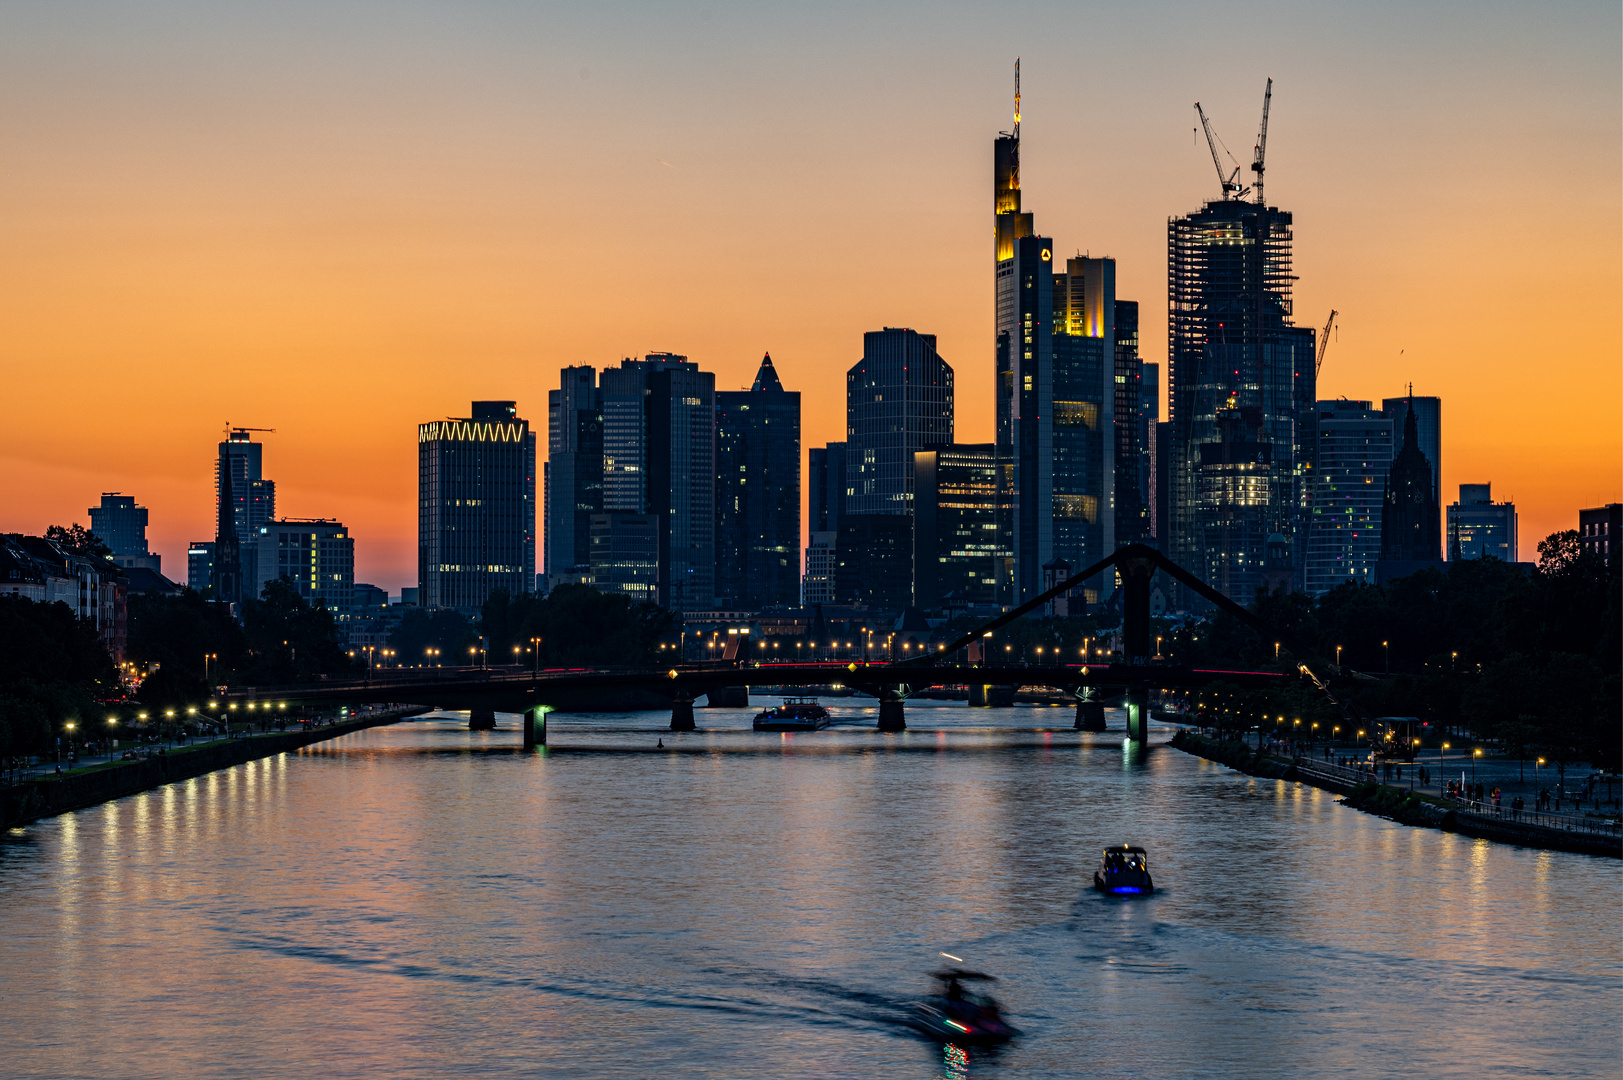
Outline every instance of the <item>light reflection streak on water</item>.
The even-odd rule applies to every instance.
[[[487,736],[432,722],[376,730],[38,825],[27,843],[0,850],[3,969],[37,973],[39,992],[7,1000],[22,1039],[7,1068],[15,1076],[243,1076],[646,1075],[649,1063],[680,1076],[1072,1076],[1084,1064],[1097,1075],[1220,1076],[1353,1075],[1378,1059],[1386,1075],[1453,1077],[1519,1069],[1568,1076],[1606,1075],[1616,1049],[1601,1037],[1618,1007],[1617,866],[1398,826],[1345,809],[1316,788],[1245,777],[1163,748],[1122,748],[1120,729],[1097,736],[1043,727],[1037,710],[940,710],[909,703],[909,731],[895,738],[839,728],[789,741],[728,730],[725,710],[705,710],[699,734],[674,736],[662,715],[580,722],[553,716],[553,753],[519,755],[513,728]],[[941,949],[1001,975],[1000,994],[1027,1035],[1003,1055],[955,1057],[909,1036],[899,1021]],[[1127,901],[1087,890],[1100,846],[1129,840],[1149,846],[1161,894]],[[1452,1033],[1436,1046],[1419,1037],[1432,1026]]]

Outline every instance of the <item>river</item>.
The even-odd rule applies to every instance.
[[[0,838],[0,1072],[9,1077],[1074,1077],[1616,1077],[1623,1043],[1623,862],[1493,844],[1365,816],[1312,787],[1245,776],[1161,745],[1171,730],[1153,726],[1150,747],[1124,746],[1122,732],[1073,733],[1070,709],[908,703],[908,733],[880,736],[862,699],[833,699],[835,714],[869,724],[791,736],[750,733],[750,710],[696,709],[702,732],[671,734],[667,715],[553,716],[546,753],[519,753],[513,716],[495,733],[471,733],[451,715],[374,729],[32,825]],[[1024,1035],[1000,1053],[963,1055],[918,1040],[901,1022],[943,951],[1000,977],[996,991]],[[1149,899],[1106,899],[1087,889],[1100,847],[1126,841],[1146,846],[1160,891]]]

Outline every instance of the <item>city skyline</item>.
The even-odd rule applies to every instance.
[[[1010,67],[1023,55],[1025,147],[1021,183],[1047,234],[1117,260],[1117,294],[1141,301],[1141,359],[1166,364],[1166,223],[1219,193],[1190,105],[1201,99],[1236,159],[1246,160],[1266,76],[1276,78],[1269,147],[1269,200],[1295,215],[1296,325],[1318,327],[1332,306],[1341,312],[1316,396],[1376,401],[1414,389],[1449,401],[1440,501],[1475,482],[1516,503],[1528,539],[1571,526],[1578,509],[1619,500],[1618,76],[1616,11],[1593,6],[1559,21],[1505,8],[1489,26],[1458,26],[1442,13],[1293,16],[1259,44],[1221,27],[1116,13],[1086,14],[1120,52],[1078,71],[1070,54],[1000,16],[960,12],[900,59],[880,45],[910,28],[892,9],[867,28],[811,35],[774,68],[743,52],[752,41],[787,42],[804,15],[645,16],[620,60],[587,44],[595,17],[469,13],[450,46],[430,40],[440,16],[412,6],[381,40],[343,9],[293,25],[266,13],[223,16],[184,36],[125,12],[69,37],[49,10],[8,16],[8,136],[16,155],[0,217],[16,253],[5,269],[6,364],[17,390],[36,402],[0,436],[0,530],[32,533],[78,519],[99,491],[125,491],[151,510],[148,541],[169,568],[184,565],[188,542],[213,534],[212,459],[226,421],[267,427],[282,514],[340,517],[356,539],[357,580],[415,584],[414,425],[478,399],[517,400],[520,414],[539,418],[559,369],[670,349],[717,373],[718,390],[747,387],[764,352],[803,396],[803,449],[841,439],[845,371],[861,354],[861,334],[885,325],[934,334],[958,373],[957,441],[992,442],[991,303],[985,288],[986,141],[1009,126]],[[101,400],[52,395],[64,367],[118,391]],[[666,284],[627,306],[619,276],[634,258]],[[120,48],[128,57],[70,93],[60,80]],[[640,73],[661,35],[677,37],[685,56]],[[1537,160],[1537,188],[1509,199],[1514,162]],[[1561,389],[1528,394],[1526,373],[1563,370]],[[591,184],[590,213],[557,209],[582,182]],[[1126,74],[1147,57],[1159,64],[1147,87]],[[310,79],[296,88],[282,70],[296,58]],[[497,119],[460,127],[470,111],[494,108]],[[237,72],[203,61],[215,53],[240,60]],[[868,92],[886,97],[878,130]],[[1033,26],[1057,14],[1023,8]]]

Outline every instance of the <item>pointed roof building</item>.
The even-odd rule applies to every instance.
[[[1405,415],[1402,447],[1394,458],[1389,471],[1382,512],[1382,561],[1424,561],[1439,560],[1441,553],[1438,500],[1433,486],[1431,465],[1419,446],[1415,413],[1411,404]]]
[[[774,368],[769,352],[764,356],[751,388],[751,392],[783,392],[784,389]]]

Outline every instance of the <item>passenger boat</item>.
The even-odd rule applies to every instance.
[[[753,727],[755,731],[786,732],[815,731],[829,726],[831,714],[813,697],[785,698],[782,704],[762,711],[754,718]]]
[[[1146,853],[1143,848],[1124,844],[1104,849],[1100,865],[1094,876],[1094,888],[1101,893],[1119,895],[1148,894],[1154,891],[1153,881],[1148,870]]]

